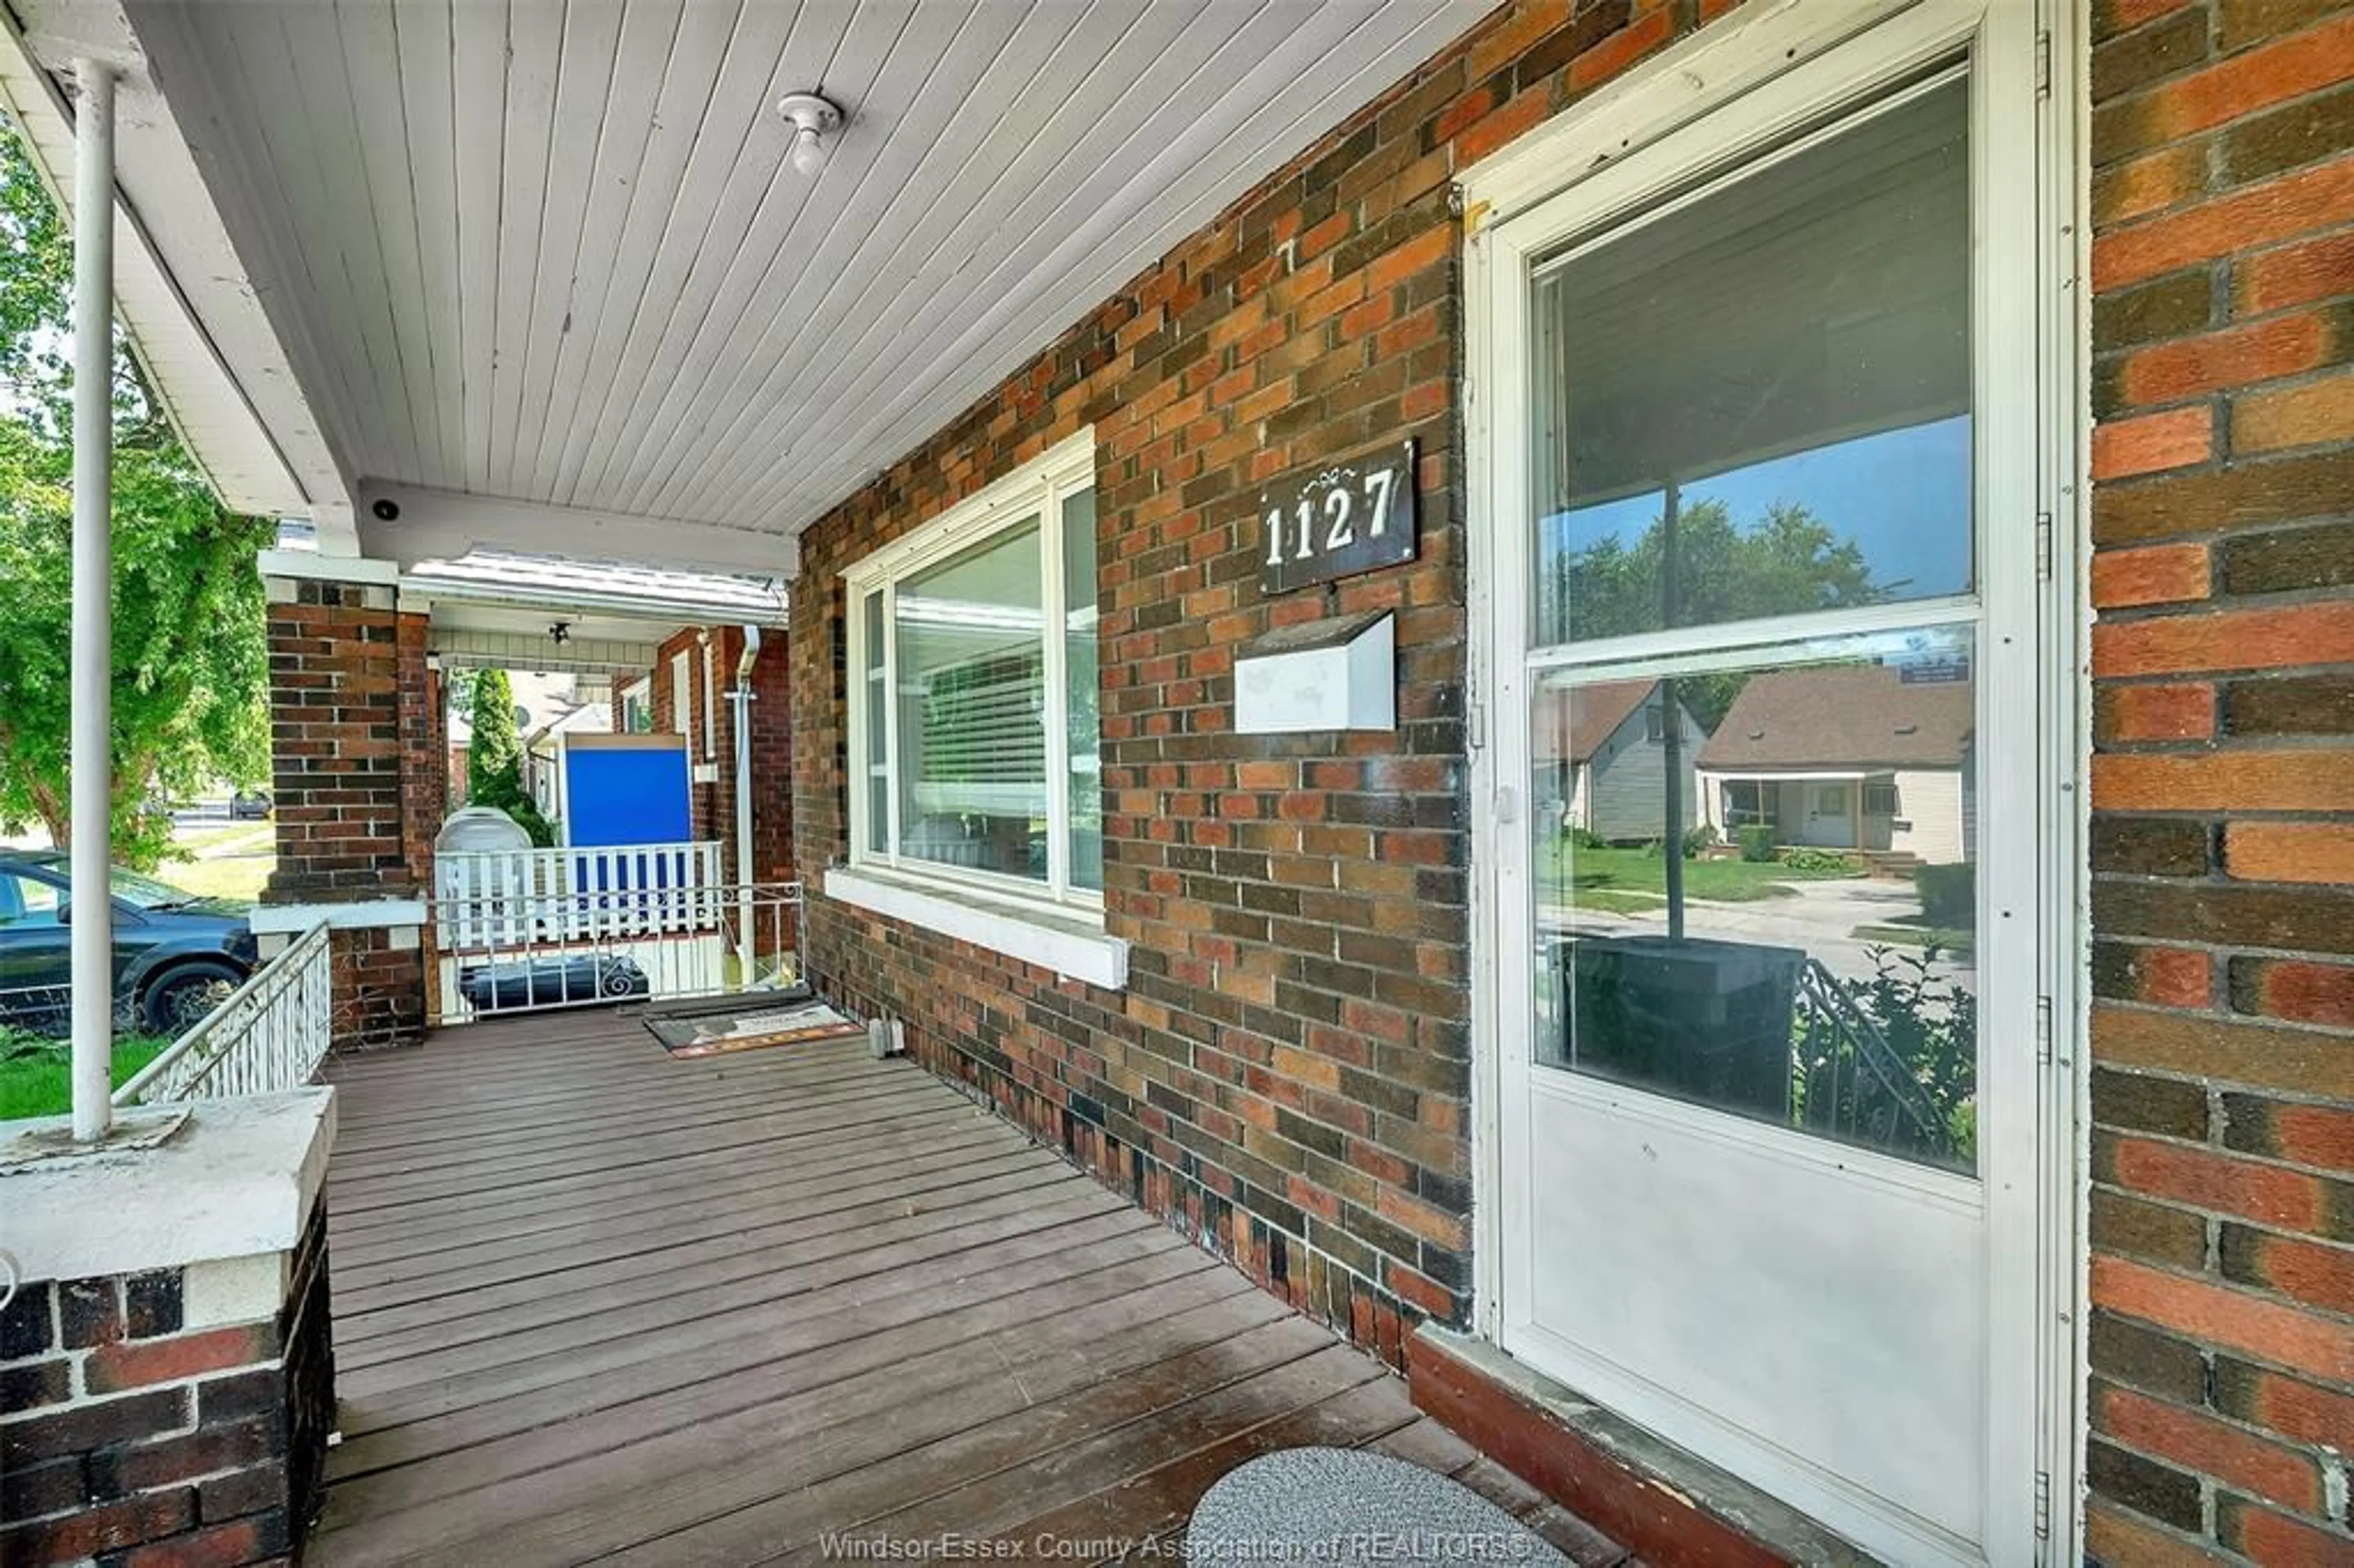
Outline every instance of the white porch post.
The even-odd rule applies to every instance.
[[[738,885],[737,910],[738,987],[748,988],[752,983],[757,950],[753,924],[755,916],[753,892],[754,868],[752,836],[753,818],[750,718],[754,698],[749,681],[762,643],[759,627],[748,623],[744,625],[745,645],[739,660],[735,688],[729,694],[734,707],[736,873]]]
[[[111,68],[85,57],[75,61],[80,97],[76,122],[73,463],[70,786],[72,1128],[77,1140],[98,1140],[110,1130],[112,1007],[111,870],[111,359],[115,81]]]

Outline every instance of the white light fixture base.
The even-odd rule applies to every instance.
[[[775,111],[796,130],[789,157],[794,167],[804,175],[813,175],[822,168],[828,154],[827,140],[845,123],[844,112],[832,101],[816,93],[793,93],[778,100]]]

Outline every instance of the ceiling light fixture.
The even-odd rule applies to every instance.
[[[829,154],[827,139],[845,122],[842,109],[817,93],[793,93],[778,101],[776,111],[796,129],[788,157],[794,170],[806,176],[814,176],[823,168]]]

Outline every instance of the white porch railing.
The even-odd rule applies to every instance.
[[[116,1107],[276,1092],[300,1087],[313,1081],[327,1054],[332,1033],[331,963],[328,927],[317,924],[258,969],[220,1006],[191,1027],[111,1096]]]
[[[649,931],[680,933],[709,928],[713,903],[706,894],[723,885],[721,846],[716,841],[613,846],[436,853],[434,871],[437,942],[444,952],[514,947],[534,939],[585,940]]]
[[[511,895],[476,900],[437,898],[431,916],[440,934],[435,965],[440,995],[438,1022],[452,1025],[492,1015],[635,1000],[658,1001],[793,989],[801,980],[801,887],[798,883],[596,890],[532,896]]]

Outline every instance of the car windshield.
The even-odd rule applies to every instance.
[[[110,885],[112,896],[143,910],[184,905],[196,901],[200,896],[150,877],[118,866],[111,871]]]

